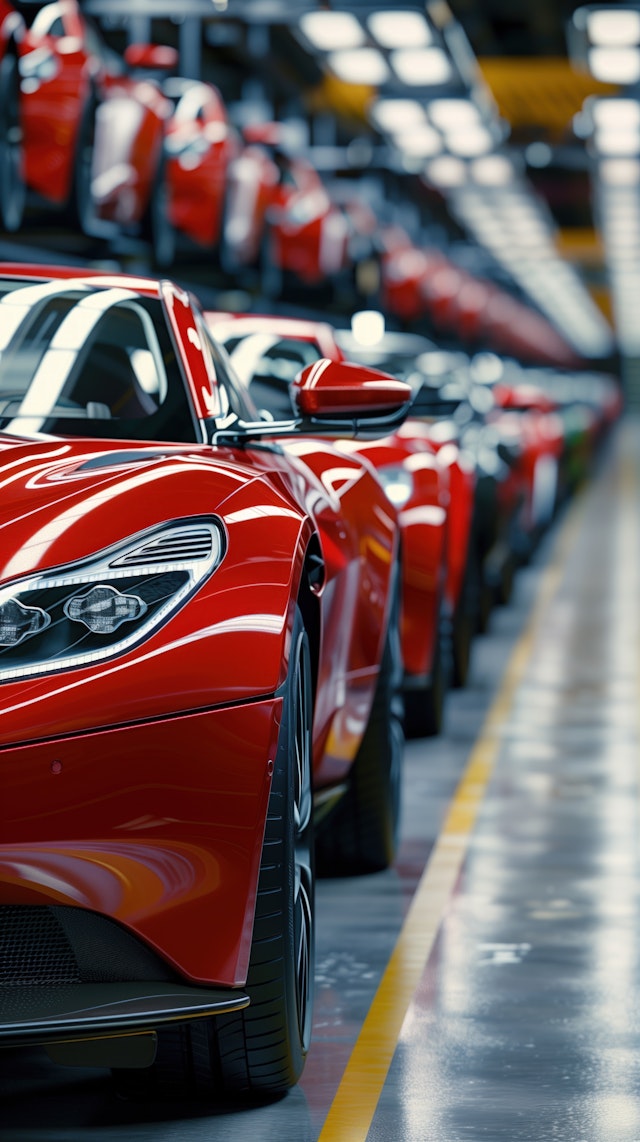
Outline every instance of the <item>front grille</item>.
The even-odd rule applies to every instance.
[[[0,985],[43,985],[77,983],[81,981],[78,965],[72,947],[53,910],[39,906],[3,906],[0,910]]]
[[[151,949],[118,923],[97,913],[70,906],[0,905],[0,987],[60,986],[78,983],[171,980],[176,976]]]

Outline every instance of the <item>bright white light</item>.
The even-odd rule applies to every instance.
[[[470,365],[470,373],[472,380],[478,383],[486,383],[491,384],[496,382],[502,377],[504,370],[504,364],[500,357],[490,351],[477,353],[471,360]]]
[[[431,100],[428,104],[428,114],[431,122],[441,130],[449,130],[479,125],[480,119],[480,113],[478,107],[468,99],[460,98],[442,98]]]
[[[616,131],[628,128],[640,128],[640,103],[634,99],[622,98],[602,98],[594,101],[591,108],[593,123],[599,128]]]
[[[389,77],[389,70],[383,55],[375,49],[363,48],[350,51],[333,52],[328,58],[329,65],[336,75],[346,83],[366,84],[377,86],[386,82]]]
[[[587,28],[590,41],[595,44],[602,45],[628,45],[640,43],[640,12],[619,10],[609,11],[602,10],[588,13],[587,18]]]
[[[600,154],[611,156],[633,156],[640,153],[640,134],[637,130],[597,131],[594,138],[594,144]]]
[[[430,48],[394,51],[391,56],[391,60],[394,71],[401,81],[411,86],[434,86],[448,82],[452,77],[452,70],[451,65],[444,51],[437,47]]]
[[[369,112],[370,116],[380,130],[391,132],[407,129],[424,124],[426,120],[423,106],[415,100],[401,99],[379,99],[372,104]]]
[[[447,148],[455,154],[464,157],[471,157],[484,154],[492,149],[493,143],[492,135],[484,126],[479,126],[447,132],[446,139]]]
[[[612,186],[637,186],[640,182],[640,163],[633,159],[608,159],[600,162],[598,169],[600,179],[605,183]]]
[[[595,47],[590,49],[588,58],[589,68],[594,78],[602,82],[629,85],[637,83],[640,79],[640,53],[636,47]]]
[[[442,140],[440,134],[426,124],[425,124],[408,130],[399,132],[394,137],[394,144],[407,155],[425,157],[431,157],[438,154],[442,149]]]
[[[514,177],[515,171],[509,159],[501,155],[492,155],[477,159],[472,163],[470,168],[473,179],[480,185],[489,186],[507,185]]]
[[[389,49],[398,48],[415,48],[427,46],[432,42],[432,35],[429,27],[421,13],[417,11],[382,11],[372,14],[368,19],[369,30],[377,41],[384,47]]]
[[[466,164],[456,157],[443,155],[430,162],[425,171],[428,181],[437,186],[444,188],[450,188],[463,185],[467,176]]]
[[[317,49],[327,51],[356,48],[363,44],[365,40],[365,33],[362,26],[354,15],[346,12],[312,12],[301,16],[300,25],[305,35]]]
[[[378,344],[383,338],[385,331],[385,319],[383,314],[374,310],[364,310],[352,314],[351,327],[354,338],[362,345],[371,346]]]

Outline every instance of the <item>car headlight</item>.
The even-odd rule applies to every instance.
[[[199,519],[174,523],[143,532],[89,559],[14,582],[0,589],[0,680],[5,681],[93,663],[122,653],[150,635],[178,609],[218,565],[225,550],[221,527],[211,519]]]
[[[407,470],[400,466],[389,466],[378,470],[378,476],[388,498],[396,508],[404,507],[412,495],[413,489],[413,483],[411,475]]]

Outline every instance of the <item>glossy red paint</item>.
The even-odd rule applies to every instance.
[[[298,155],[283,161],[286,173],[277,187],[266,217],[268,228],[269,254],[281,270],[290,273],[304,283],[313,285],[331,278],[340,273],[347,265],[348,247],[348,223],[343,213],[333,202],[317,171],[309,162]]]
[[[152,629],[113,652],[100,648],[56,665],[55,656],[39,662],[35,649],[14,660],[10,633],[0,647],[0,763],[3,767],[2,838],[0,845],[0,905],[49,902],[87,908],[119,921],[189,980],[242,984],[246,971],[265,815],[296,602],[303,591],[318,622],[312,632],[317,681],[313,729],[313,769],[316,790],[345,780],[366,727],[379,671],[400,534],[396,514],[366,460],[339,452],[331,443],[296,435],[273,446],[253,448],[245,437],[228,435],[228,400],[243,400],[192,299],[173,284],[94,271],[6,265],[0,268],[0,296],[7,286],[33,286],[32,305],[49,304],[51,283],[57,278],[70,314],[69,337],[79,328],[73,317],[86,302],[96,315],[85,335],[92,349],[101,319],[124,314],[128,327],[143,307],[179,358],[165,384],[192,412],[192,425],[180,441],[145,435],[145,417],[120,423],[104,404],[84,408],[77,398],[45,415],[6,407],[0,445],[0,602],[60,581],[73,567],[76,583],[88,561],[162,533],[167,524],[211,522],[221,542],[216,564],[181,603]],[[321,556],[322,576],[310,584],[304,562],[313,544]],[[225,413],[226,435],[208,443],[214,417]],[[68,364],[86,359],[82,338]]]
[[[21,40],[24,33],[24,23],[22,17],[8,0],[0,0],[0,60],[2,59],[9,45],[13,43],[16,44]]]
[[[58,0],[40,7],[35,13],[21,44],[22,94],[25,178],[27,185],[47,202],[88,212],[88,207],[77,202],[78,195],[91,200],[96,217],[126,226],[139,225],[148,206],[154,183],[160,172],[165,124],[172,108],[154,80],[132,74],[122,59],[104,45],[97,30],[89,25],[76,0]],[[139,54],[155,52],[154,62],[162,49],[139,45]]]
[[[200,246],[217,247],[221,240],[227,188],[230,165],[240,152],[240,142],[237,133],[230,123],[221,93],[212,84],[183,79],[170,79],[163,86],[163,93],[172,101],[173,109],[166,126],[167,182],[169,193],[169,216],[173,226]]]
[[[513,386],[505,382],[495,386],[496,410],[489,416],[506,438],[511,437],[517,444],[517,458],[512,467],[511,480],[505,483],[502,495],[511,501],[519,502],[519,525],[526,543],[530,543],[550,521],[555,511],[558,500],[560,465],[564,449],[564,426],[556,405],[544,392],[533,385]]]
[[[125,226],[137,226],[143,221],[157,182],[164,179],[164,140],[166,124],[171,112],[171,106],[156,83],[145,77],[139,78],[114,68],[113,72],[104,70],[100,87],[100,103],[97,111],[91,175],[91,189],[94,207],[98,218]]]
[[[443,433],[441,423],[437,428],[425,421],[410,420],[399,430],[401,435],[422,433],[437,453],[439,466],[446,470],[449,490],[448,513],[448,539],[446,555],[446,569],[444,593],[449,613],[454,614],[461,601],[470,548],[476,489],[476,472],[472,459],[463,452],[458,444],[454,423],[450,424],[451,432],[447,435]]]
[[[265,123],[244,129],[244,150],[230,167],[225,226],[225,249],[231,265],[265,265],[270,263],[280,272],[290,274],[305,285],[314,285],[328,280],[345,269],[349,262],[350,224],[345,214],[332,199],[318,172],[308,160],[287,150],[281,124]]]
[[[401,501],[395,504],[402,535],[401,641],[405,672],[414,677],[428,677],[433,668],[439,633],[440,608],[444,604],[447,581],[453,578],[453,572],[448,571],[450,492],[448,465],[442,464],[423,424],[410,418],[396,433],[378,440],[337,440],[337,448],[346,455],[363,458],[371,464],[387,487],[396,480],[396,473],[401,472],[406,485],[401,492]],[[344,363],[344,354],[329,323],[247,314],[234,316],[230,314],[207,312],[206,318],[217,337],[232,350],[232,361],[237,364],[245,384],[258,367],[261,353],[268,357],[270,346],[281,340],[305,346],[308,352],[300,361],[308,359],[310,354],[316,365],[308,365],[302,376],[317,366],[318,357]],[[243,340],[255,336],[256,351],[243,351]]]
[[[23,38],[20,49],[22,78],[21,87],[25,180],[29,188],[56,205],[65,205],[72,192],[74,169],[83,116],[90,106],[100,65],[86,42],[85,25],[76,0],[60,0],[37,10]]]
[[[4,789],[1,809],[0,898],[3,904],[70,904],[106,914],[137,933],[185,978],[231,985],[244,982],[253,916],[253,898],[246,885],[255,882],[269,788],[268,759],[275,756],[281,701],[270,699],[254,703],[6,748],[1,753]],[[58,775],[50,770],[58,762]]]
[[[226,264],[236,270],[242,267],[258,265],[264,230],[266,212],[271,202],[280,176],[277,165],[263,147],[247,141],[236,158],[230,162],[227,172],[226,208],[223,229],[223,247]]]
[[[390,376],[383,379],[378,371],[353,363],[341,363],[339,367],[329,358],[321,358],[315,363],[304,368],[292,383],[291,393],[295,405],[303,416],[313,416],[320,413],[327,415],[334,413],[338,415],[346,409],[357,409],[363,413],[378,412],[385,406],[390,412],[407,403],[408,387]]]

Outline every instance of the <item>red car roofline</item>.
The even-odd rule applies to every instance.
[[[69,280],[77,278],[81,280],[90,280],[94,283],[108,287],[120,286],[154,297],[160,297],[160,283],[158,279],[133,276],[124,272],[108,273],[101,269],[95,268],[61,266],[42,264],[26,264],[19,262],[0,262],[0,276],[25,278]]]

